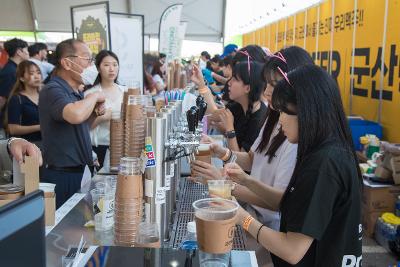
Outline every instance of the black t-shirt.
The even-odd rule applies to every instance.
[[[16,80],[16,76],[17,64],[13,61],[10,58],[8,61],[0,71],[0,96],[5,98],[7,99],[8,98],[14,84],[15,84]],[[0,128],[3,128],[4,110],[0,110]]]
[[[16,76],[17,64],[13,61],[10,58],[8,61],[0,71],[0,96],[5,97],[3,98],[8,98],[11,90],[16,81]]]
[[[282,201],[280,232],[290,232],[301,233],[315,239],[303,259],[296,266],[318,267],[322,266],[327,267],[352,266],[357,267],[361,266],[362,252],[361,200],[361,183],[358,177],[355,161],[351,152],[343,148],[336,142],[331,141],[326,143],[306,158],[296,172],[294,181],[289,184],[289,191]],[[272,255],[274,267],[292,266],[276,256]]]
[[[39,116],[38,105],[30,100],[27,96],[20,94],[16,95],[13,95],[10,99],[7,107],[8,111],[8,124],[15,124],[24,126],[39,125]],[[19,136],[31,142],[41,141],[41,131],[35,132]]]
[[[255,112],[251,113],[248,119],[243,110],[242,106],[238,103],[232,101],[228,105],[227,103],[227,108],[232,112],[234,119],[234,128],[236,135],[237,141],[240,149],[243,148],[247,152],[249,151],[254,142],[258,136],[261,128],[265,120],[265,116],[267,111],[267,108],[264,103],[260,101],[261,104],[259,109]]]

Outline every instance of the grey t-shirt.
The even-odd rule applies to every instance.
[[[61,167],[74,167],[88,165],[93,165],[91,143],[89,131],[89,123],[85,122],[80,124],[71,124],[64,120],[62,115],[64,107],[69,104],[83,99],[83,94],[74,91],[66,81],[56,75],[44,86],[39,95],[39,110],[40,124],[42,135],[44,161],[48,166]]]

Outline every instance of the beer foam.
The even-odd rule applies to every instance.
[[[209,151],[210,149],[210,145],[208,144],[200,144],[198,147],[198,151],[205,152],[205,151]]]

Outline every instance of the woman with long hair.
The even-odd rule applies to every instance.
[[[41,75],[40,68],[32,61],[27,60],[22,62],[17,66],[16,82],[10,94],[7,106],[6,122],[5,125],[7,130],[10,135],[20,137],[37,144],[41,141],[41,136],[39,120],[38,102],[39,96],[39,91],[41,87]]]
[[[97,154],[100,167],[102,167],[107,149],[109,148],[110,140],[110,122],[113,112],[118,113],[121,109],[121,104],[123,100],[123,93],[125,88],[119,85],[117,81],[119,70],[119,60],[116,54],[108,50],[102,50],[96,55],[95,64],[99,73],[93,87],[86,91],[85,92],[85,97],[90,94],[100,91],[104,93],[106,99],[105,103],[106,109],[106,114],[99,116],[91,123],[91,134],[92,148]]]
[[[151,73],[153,80],[155,83],[157,92],[163,91],[166,89],[167,85],[165,81],[165,78],[163,74],[162,69],[163,65],[158,61],[156,61],[155,63],[154,61],[153,67]]]
[[[263,69],[263,77],[267,82],[267,86],[264,92],[264,95],[268,103],[267,118],[256,139],[249,152],[243,152],[233,151],[228,148],[225,148],[215,143],[210,144],[214,155],[222,159],[227,155],[232,158],[233,154],[237,157],[236,163],[246,171],[250,171],[251,178],[259,181],[264,185],[269,186],[277,194],[282,196],[288,184],[296,162],[297,145],[289,142],[280,129],[279,120],[279,111],[275,110],[273,106],[271,97],[277,82],[283,79],[281,71],[285,71],[292,70],[296,67],[307,64],[314,64],[308,52],[301,48],[293,46],[281,50],[273,55],[270,55],[270,59]],[[270,228],[277,230],[279,229],[280,217],[278,212],[270,210],[260,199],[263,195],[259,196],[254,193],[254,189],[245,187],[238,185],[232,193],[238,199],[252,206],[247,207],[257,215],[258,219]],[[218,171],[215,167],[200,161],[195,161],[193,167],[198,175],[207,179],[218,179],[220,176]]]
[[[254,57],[247,52],[246,48],[241,48],[234,57],[236,63],[232,65],[232,76],[228,83],[229,88],[228,91],[230,102],[225,109],[218,109],[209,88],[205,86],[204,79],[199,69],[195,67],[192,79],[197,85],[199,89],[199,93],[203,95],[208,105],[207,113],[215,113],[216,120],[213,121],[214,125],[228,138],[228,147],[235,151],[248,151],[257,137],[258,133],[264,122],[267,109],[265,105],[260,99],[261,94],[266,86],[264,80],[259,78],[262,76],[263,63],[261,58]],[[259,46],[260,54],[264,53]],[[262,58],[266,58],[265,53]]]
[[[256,239],[259,243],[273,254],[274,266],[358,266],[362,258],[361,198],[362,182],[361,174],[337,84],[327,72],[315,65],[304,65],[287,74],[282,72],[284,79],[278,82],[273,92],[272,101],[273,107],[280,112],[279,122],[289,143],[298,144],[297,160],[293,174],[283,197],[274,193],[271,189],[252,179],[236,164],[226,164],[226,174],[235,182],[249,188],[255,188],[261,199],[274,210],[281,211],[280,231],[274,230],[264,225],[244,210],[239,208],[237,222]]]

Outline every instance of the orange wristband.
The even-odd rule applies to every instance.
[[[200,94],[204,94],[208,92],[209,90],[209,88],[207,87],[201,87],[203,88],[199,88],[199,90],[198,90]]]
[[[227,150],[224,156],[222,157],[221,158],[222,161],[227,161],[229,158],[231,153],[232,153],[230,149],[227,149]]]
[[[251,223],[254,219],[251,215],[249,215],[244,219],[243,223],[243,227],[242,225],[243,229],[245,229],[247,232],[249,229],[249,227]]]

